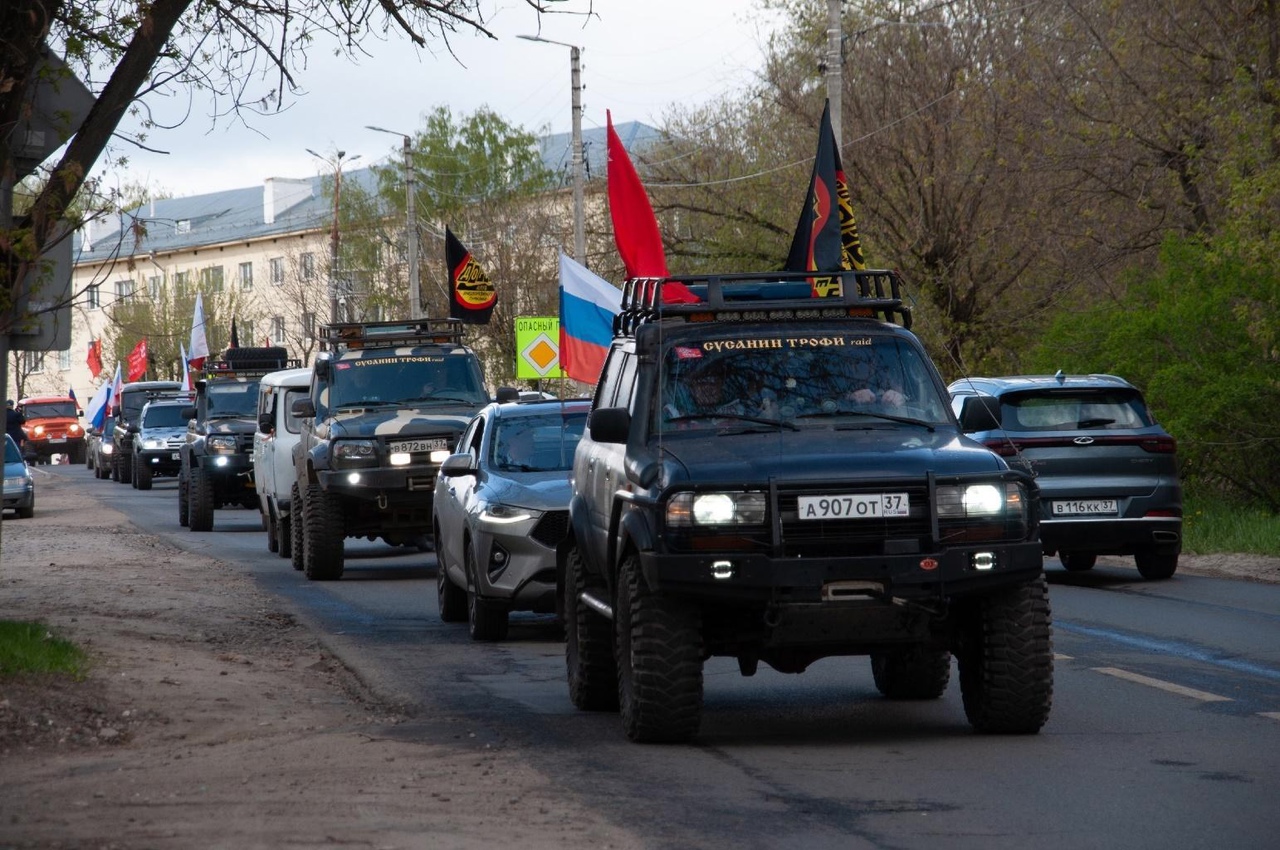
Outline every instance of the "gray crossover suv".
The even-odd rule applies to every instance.
[[[1041,493],[1040,533],[1045,555],[1057,553],[1064,567],[1072,572],[1092,569],[1099,555],[1133,555],[1140,575],[1149,579],[1166,579],[1176,572],[1182,537],[1182,493],[1176,466],[1176,441],[1153,419],[1138,388],[1112,375],[1066,375],[1060,372],[1051,376],[975,377],[955,381],[949,386],[953,407],[965,432],[1006,458],[1011,467],[1034,474]]]

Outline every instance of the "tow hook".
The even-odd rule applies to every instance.
[[[385,511],[387,507],[387,500],[385,492],[380,492],[377,497],[376,503],[379,510]]]

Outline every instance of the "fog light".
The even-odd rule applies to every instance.
[[[994,552],[976,552],[971,554],[970,559],[971,569],[981,571],[992,570],[996,565],[996,557]]]
[[[718,580],[723,580],[732,578],[735,571],[734,565],[729,561],[723,560],[719,560],[712,563],[711,568],[712,577]]]
[[[449,450],[436,450],[431,452],[429,458],[432,463],[437,464],[443,463],[445,459],[447,459],[452,452]]]
[[[214,465],[218,467],[224,467],[228,465],[229,459],[226,457],[218,457],[214,459]]]
[[[411,464],[411,454],[407,452],[392,452],[389,456],[389,463],[393,466],[403,466]]]
[[[358,485],[361,480],[361,474],[358,472],[352,472],[347,475],[347,483],[351,485]]]

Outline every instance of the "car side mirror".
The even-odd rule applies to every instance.
[[[127,432],[131,434],[135,434],[139,432],[139,426],[136,424],[129,424],[127,427]]]
[[[623,444],[627,442],[631,426],[631,417],[629,411],[622,407],[596,409],[591,412],[588,419],[588,427],[593,440],[603,443]]]
[[[973,396],[965,399],[961,409],[960,424],[962,431],[967,433],[997,429],[1001,427],[1001,407],[999,399],[989,396]]]
[[[474,459],[470,452],[463,452],[450,455],[441,465],[439,474],[443,477],[450,478],[474,474],[475,468]]]
[[[266,413],[260,413],[258,419],[258,429],[263,433],[268,434],[272,433],[274,426],[274,420],[272,414],[268,412]]]
[[[291,406],[291,412],[294,417],[302,419],[309,418],[313,418],[316,414],[315,405],[310,397],[302,397],[294,400]]]
[[[188,420],[195,419],[197,415],[197,410],[195,406],[184,406],[181,411],[180,414],[182,418]]]

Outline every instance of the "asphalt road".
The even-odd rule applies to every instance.
[[[1131,568],[1068,574],[1048,561],[1057,658],[1053,714],[1039,736],[980,737],[965,722],[956,678],[942,700],[920,703],[890,702],[878,696],[865,658],[825,659],[800,676],[781,675],[762,665],[757,676],[743,679],[730,659],[712,659],[706,666],[706,704],[700,736],[688,746],[640,746],[625,742],[616,715],[579,713],[568,701],[558,629],[545,617],[515,614],[509,641],[493,645],[472,644],[464,626],[442,624],[436,612],[434,556],[378,543],[348,541],[346,574],[339,582],[311,583],[268,549],[256,512],[220,509],[212,533],[194,533],[178,526],[174,482],[160,479],[149,493],[95,478],[82,467],[51,467],[53,473],[83,480],[141,527],[187,549],[217,557],[254,576],[265,589],[285,599],[359,675],[386,696],[420,705],[416,721],[400,726],[396,734],[423,740],[451,740],[460,730],[496,744],[518,744],[556,784],[642,836],[653,848],[1232,848],[1280,847],[1280,586],[1180,575],[1167,582],[1144,583]]]

